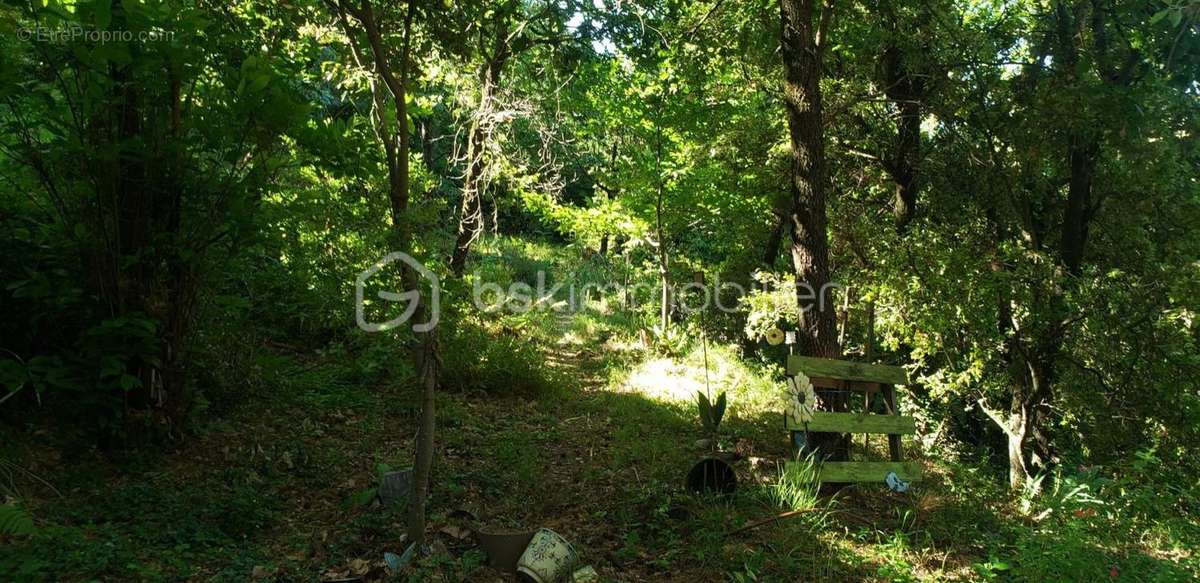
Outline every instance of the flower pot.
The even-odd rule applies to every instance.
[[[520,580],[532,583],[561,583],[570,576],[577,560],[577,554],[569,542],[559,534],[551,530],[543,528],[536,533],[518,562],[517,571]]]
[[[706,494],[727,495],[731,494],[736,490],[737,484],[736,474],[732,466],[724,460],[717,457],[709,457],[700,461],[693,466],[687,475],[686,484],[688,490],[697,494]]]
[[[490,566],[512,573],[516,571],[517,564],[523,552],[529,545],[535,534],[535,531],[502,532],[480,529],[476,534],[476,538],[487,557]]]

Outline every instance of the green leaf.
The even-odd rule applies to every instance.
[[[266,87],[270,81],[270,75],[263,73],[259,73],[250,78],[250,81],[247,90],[252,93],[260,91]]]
[[[24,364],[12,359],[0,360],[0,384],[6,389],[11,391],[23,386],[29,381],[29,376]]]
[[[699,413],[702,423],[707,427],[709,423],[709,419],[711,418],[712,408],[711,404],[705,394],[701,392],[697,392],[697,400]]]
[[[377,488],[370,488],[358,492],[352,495],[349,500],[349,505],[352,507],[362,507],[371,503],[377,495]]]
[[[37,530],[30,516],[21,508],[15,504],[2,504],[0,507],[0,535],[14,536],[19,535],[29,535],[34,534]]]
[[[119,385],[122,390],[127,391],[142,385],[141,380],[134,376],[129,374],[124,374],[120,376]]]
[[[111,2],[104,0],[92,0],[91,5],[93,12],[93,22],[97,30],[106,30],[111,22]]]

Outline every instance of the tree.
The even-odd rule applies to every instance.
[[[329,0],[331,7],[337,15],[355,59],[361,66],[366,60],[346,15],[352,15],[361,25],[367,39],[374,70],[391,98],[395,116],[394,123],[389,123],[386,116],[380,83],[372,81],[371,86],[377,130],[386,152],[393,238],[401,252],[412,253],[412,233],[409,223],[409,164],[410,124],[407,107],[413,19],[416,11],[416,3],[410,0],[405,5],[401,46],[397,65],[393,60],[384,41],[378,17],[370,0],[363,0],[355,7],[350,0],[338,0],[336,4]],[[426,506],[430,485],[434,452],[436,394],[439,380],[440,360],[437,328],[432,328],[420,333],[420,342],[414,353],[415,368],[420,388],[420,416],[414,441],[415,449],[411,498],[408,508],[408,539],[419,546],[424,543]],[[420,290],[420,284],[412,268],[405,263],[401,269],[401,285],[404,290]],[[411,321],[424,322],[429,320],[428,307],[419,293]]]
[[[163,426],[178,437],[193,407],[190,363],[195,311],[206,290],[205,272],[213,255],[235,256],[253,237],[252,228],[262,193],[279,170],[280,137],[293,130],[309,109],[278,78],[290,65],[259,54],[258,47],[273,46],[281,40],[262,38],[229,10],[182,9],[175,13],[140,3],[95,1],[69,11],[52,2],[9,9],[28,28],[126,31],[130,36],[99,44],[80,37],[56,42],[16,42],[4,50],[19,57],[5,63],[0,98],[1,151],[11,165],[4,170],[6,182],[30,204],[37,222],[54,230],[54,248],[72,247],[55,257],[67,293],[55,299],[25,290],[22,296],[41,305],[26,308],[45,313],[38,326],[23,327],[29,342],[14,343],[10,350],[28,350],[53,362],[53,387],[83,389],[95,396],[88,415],[100,425],[103,441],[133,433],[127,412],[148,409],[156,421],[141,429]],[[31,272],[9,284],[15,290],[45,277]],[[177,30],[176,36],[143,43],[161,30]]]
[[[471,247],[483,231],[482,190],[485,186],[489,152],[496,128],[512,118],[513,112],[505,110],[497,99],[506,66],[513,60],[534,47],[559,44],[571,39],[562,30],[563,14],[569,6],[549,1],[542,7],[513,0],[504,0],[484,6],[481,13],[473,16],[476,24],[480,63],[478,70],[479,97],[477,106],[470,118],[457,233],[450,261],[451,272],[459,277],[463,275]]]
[[[817,8],[815,0],[780,0],[782,24],[781,41],[784,70],[784,93],[791,146],[791,254],[796,275],[799,315],[798,348],[802,354],[837,359],[841,353],[836,335],[834,306],[830,295],[830,273],[826,207],[825,149],[821,97],[822,57],[827,44],[827,33],[834,6],[828,3]],[[830,459],[848,459],[849,437],[837,434],[814,434],[812,446]],[[845,410],[847,403],[844,393],[826,392],[821,397],[828,408],[834,411]]]

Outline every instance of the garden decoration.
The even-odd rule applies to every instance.
[[[488,560],[488,564],[493,567],[511,573],[515,573],[519,559],[532,540],[536,532],[532,530],[516,531],[497,530],[484,527],[475,533],[476,539]]]
[[[890,461],[825,461],[818,465],[817,480],[829,483],[864,482],[884,482],[894,491],[905,492],[911,482],[922,480],[920,463],[902,460],[901,436],[915,433],[914,418],[900,415],[895,386],[908,383],[906,371],[901,367],[790,355],[787,362],[788,384],[783,405],[785,426],[792,434],[798,449],[803,451],[809,441],[807,435],[814,432],[829,433],[884,434],[888,436]],[[817,390],[849,391],[863,394],[862,409],[856,412],[831,412],[817,410]],[[874,414],[872,397],[881,394],[885,414]]]
[[[794,425],[806,427],[808,423],[812,421],[812,416],[816,411],[818,403],[816,393],[809,378],[801,373],[794,376],[787,377],[784,394],[785,425],[790,418]],[[794,447],[799,451],[807,450],[807,433],[803,431],[793,430],[791,434]]]
[[[889,488],[891,490],[898,493],[903,493],[907,491],[909,486],[909,483],[902,480],[897,476],[895,472],[889,472],[885,478],[885,482]]]
[[[817,396],[814,388],[809,378],[801,372],[793,376],[789,376],[787,380],[787,388],[785,392],[785,414],[794,422],[805,426],[812,421],[817,405]]]
[[[538,530],[520,558],[517,567],[518,579],[534,583],[559,583],[573,572],[578,557],[570,542],[557,533],[549,529],[543,528]]]
[[[768,344],[772,346],[777,346],[783,343],[785,339],[785,333],[781,330],[777,328],[772,328],[765,333],[765,338]]]

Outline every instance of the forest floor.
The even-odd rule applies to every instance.
[[[564,535],[605,581],[800,581],[1021,579],[1026,580],[1187,580],[1198,573],[1191,552],[1149,540],[1107,540],[1101,516],[1077,515],[1046,529],[1015,511],[1016,500],[1006,495],[993,472],[924,459],[927,479],[905,494],[890,493],[882,484],[860,484],[818,501],[817,510],[734,534],[738,529],[790,509],[793,501],[775,485],[789,449],[765,381],[735,362],[728,350],[710,348],[713,384],[732,393],[721,446],[738,451],[739,490],[727,499],[696,497],[683,491],[685,472],[706,453],[691,397],[704,383],[704,367],[696,351],[666,356],[651,353],[617,332],[619,315],[601,312],[550,315],[519,334],[541,354],[549,387],[529,394],[487,394],[467,388],[447,389],[438,396],[438,440],[429,529],[435,553],[408,568],[397,580],[505,581],[511,578],[488,567],[469,533],[475,528],[530,529],[546,526]],[[343,348],[310,350],[276,347],[259,355],[241,399],[171,450],[144,447],[122,457],[56,448],[47,430],[33,425],[8,437],[3,478],[22,493],[40,529],[36,537],[0,544],[0,580],[318,581],[360,576],[367,581],[390,580],[382,555],[404,551],[404,511],[362,502],[370,499],[380,471],[410,461],[416,399],[409,382],[361,383],[360,359]]]

